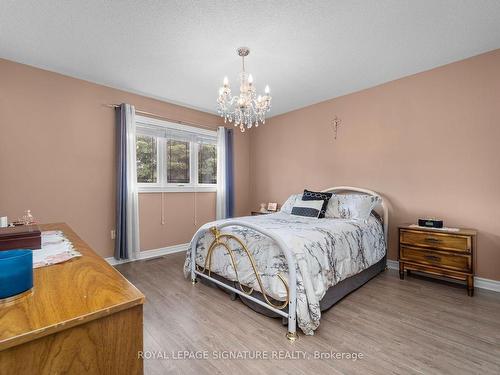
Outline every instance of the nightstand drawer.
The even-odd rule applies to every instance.
[[[400,260],[405,261],[431,265],[436,267],[465,272],[471,272],[471,256],[465,255],[447,253],[419,248],[414,248],[401,245],[400,248]]]
[[[447,233],[439,233],[422,231],[400,230],[400,243],[417,246],[462,252],[470,253],[471,248],[471,237],[467,236],[455,235]]]

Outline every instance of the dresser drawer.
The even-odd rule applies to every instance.
[[[401,245],[400,248],[400,260],[422,264],[464,272],[471,272],[471,256],[451,253],[447,253],[419,248],[414,248]]]
[[[471,237],[469,236],[455,235],[447,233],[439,233],[423,231],[400,230],[400,243],[410,245],[426,247],[461,252],[470,253],[471,249]]]

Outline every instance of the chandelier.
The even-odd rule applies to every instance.
[[[245,57],[249,55],[250,51],[247,47],[241,47],[237,49],[238,56],[242,57],[242,71],[240,74],[240,92],[239,96],[232,96],[228,78],[224,76],[223,85],[219,90],[219,95],[217,101],[218,104],[217,109],[221,117],[224,117],[224,121],[234,122],[234,126],[239,126],[241,131],[245,132],[245,127],[249,129],[254,125],[257,127],[260,123],[265,124],[265,115],[270,109],[271,99],[269,85],[265,86],[264,95],[257,95],[252,75],[245,72]]]

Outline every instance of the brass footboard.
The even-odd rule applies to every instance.
[[[277,276],[282,283],[286,291],[286,299],[283,303],[278,305],[271,302],[268,295],[265,290],[260,273],[257,269],[255,260],[252,254],[244,243],[237,237],[231,234],[223,234],[215,227],[211,227],[210,230],[214,236],[214,240],[209,247],[206,256],[204,266],[201,272],[206,273],[208,270],[208,275],[211,275],[212,256],[215,249],[222,248],[226,250],[230,257],[231,261],[240,290],[247,295],[252,295],[254,289],[241,283],[238,275],[238,271],[235,257],[233,253],[235,251],[229,245],[229,240],[235,241],[245,253],[249,260],[261,293],[267,304],[277,309],[285,309],[289,302],[289,289],[287,281],[282,275],[278,273]]]
[[[294,259],[291,252],[281,238],[274,233],[251,223],[248,223],[236,220],[229,220],[215,227],[207,228],[199,230],[195,235],[191,244],[191,278],[194,285],[197,276],[205,278],[216,284],[258,304],[288,319],[288,331],[286,337],[292,341],[297,338],[296,331],[296,267]],[[288,266],[288,280],[282,275],[278,273],[277,276],[285,288],[286,292],[286,300],[278,304],[270,300],[271,298],[265,290],[261,275],[258,270],[253,255],[244,242],[234,235],[227,233],[221,233],[221,229],[229,226],[237,226],[249,228],[270,238],[276,243],[285,256]],[[211,276],[212,261],[213,253],[218,248],[224,249],[230,257],[235,274],[236,280],[239,285],[239,290]],[[231,240],[237,243],[248,258],[264,301],[253,296],[254,288],[240,282],[236,260],[234,252],[229,243]],[[196,255],[197,245],[200,237],[209,230],[214,235],[214,239],[208,248],[203,269],[196,264]],[[283,311],[288,305],[288,312]]]

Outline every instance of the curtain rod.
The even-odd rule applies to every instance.
[[[222,125],[216,125],[210,126],[202,124],[191,122],[184,121],[170,118],[160,115],[149,112],[136,109],[135,112],[142,115],[149,116],[176,123],[183,125],[188,125],[193,126],[200,127],[212,130],[216,130],[218,126],[224,126]],[[107,104],[106,107],[113,108],[118,108],[121,106],[117,104]]]

